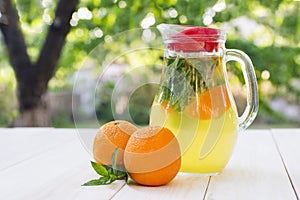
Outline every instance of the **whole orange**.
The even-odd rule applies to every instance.
[[[132,134],[129,140],[125,149],[124,158],[124,163],[125,167],[129,174],[132,179],[136,182],[143,185],[154,186],[164,185],[168,183],[175,177],[178,172],[180,168],[181,162],[181,155],[179,143],[173,133],[168,129],[157,126],[152,127],[148,127],[140,129]]]
[[[119,165],[123,165],[123,160],[124,150],[129,139],[133,132],[135,132],[137,129],[134,125],[126,121],[118,120],[116,121],[112,121],[107,123],[100,127],[94,139],[93,148],[93,153],[95,161],[100,164],[107,165],[111,165],[112,163],[112,155],[116,148],[119,147],[119,148],[116,160],[116,164]]]

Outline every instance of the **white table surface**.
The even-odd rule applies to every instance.
[[[206,177],[179,175],[167,185],[158,187],[146,187],[133,184],[126,185],[123,181],[118,181],[110,185],[85,187],[81,186],[84,182],[99,177],[90,166],[90,156],[82,145],[75,129],[33,128],[18,128],[8,129],[2,128],[0,132],[0,200],[36,200],[61,199],[66,200],[71,199],[98,200],[115,199],[135,199],[139,200],[180,199],[190,200],[197,199],[231,200],[238,199],[282,199],[286,200],[299,199],[300,193],[300,129],[283,129],[249,130],[240,134],[232,157],[228,165],[222,173],[213,177]],[[96,130],[85,130],[92,132]]]

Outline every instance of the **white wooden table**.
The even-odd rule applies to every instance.
[[[51,199],[55,200],[82,199],[86,200],[125,199],[151,199],[155,200],[164,199],[216,199],[227,199],[231,200],[238,199],[273,199],[282,199],[286,200],[299,199],[300,193],[300,129],[249,130],[240,134],[233,156],[226,168],[220,175],[212,177],[205,177],[178,175],[169,185],[158,187],[145,187],[133,184],[127,185],[121,180],[107,186],[84,187],[80,185],[87,181],[98,177],[89,164],[90,156],[81,144],[75,129],[29,128],[16,128],[14,129],[0,129],[0,200],[30,200]]]

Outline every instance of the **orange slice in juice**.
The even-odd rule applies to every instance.
[[[184,114],[186,115],[193,118],[199,118],[203,120],[207,120],[209,119],[218,117],[224,113],[230,106],[230,102],[226,88],[224,85],[219,85],[205,92],[199,96],[195,97],[197,98],[185,107]]]

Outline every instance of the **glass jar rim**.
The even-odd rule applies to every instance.
[[[178,51],[190,52],[197,51],[205,51],[210,52],[217,51],[225,42],[226,35],[224,31],[217,29],[199,26],[180,25],[172,24],[161,24],[156,27],[161,33],[162,37],[167,49]]]
[[[225,42],[226,38],[226,33],[224,30],[200,26],[185,25],[171,24],[159,24],[157,27],[160,31],[162,34],[163,40],[168,43],[172,41],[173,40],[193,40],[200,41],[198,40],[207,41],[212,41]],[[191,30],[192,31],[195,30],[197,31],[191,34]]]

